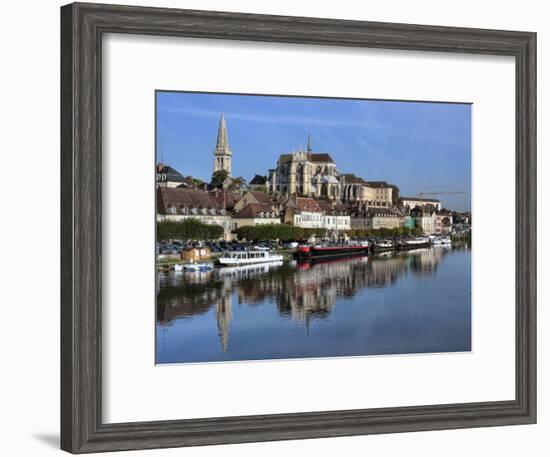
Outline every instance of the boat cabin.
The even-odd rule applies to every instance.
[[[259,259],[264,259],[269,257],[269,252],[265,251],[245,251],[243,252],[233,252],[225,254],[223,257],[226,258],[238,260]]]

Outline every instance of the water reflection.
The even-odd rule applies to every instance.
[[[345,341],[340,333],[345,328],[352,328],[361,333],[361,321],[357,320],[365,307],[365,299],[360,303],[355,298],[369,290],[380,291],[377,300],[399,283],[412,293],[420,286],[431,287],[436,293],[450,281],[445,274],[442,283],[438,278],[438,269],[444,257],[450,254],[467,258],[467,270],[451,277],[462,282],[464,293],[460,298],[460,306],[469,318],[469,251],[443,248],[426,248],[405,252],[392,252],[381,255],[327,260],[310,263],[282,262],[268,264],[217,269],[207,272],[159,274],[157,286],[157,363],[172,362],[252,359],[378,353],[362,347],[366,342],[366,337]],[[300,334],[292,343],[297,327],[304,328],[307,337],[314,322],[327,322],[320,330],[326,333],[322,340],[316,335],[316,348]],[[464,341],[460,346],[467,351],[469,347],[469,319],[460,319],[464,334]],[[270,344],[255,353],[254,344],[266,344],[267,340]],[[338,317],[333,323],[329,317],[341,308]],[[408,299],[409,305],[418,301],[412,296]],[[216,332],[217,344],[212,339],[212,329]],[[240,317],[235,317],[237,305]],[[347,302],[354,303],[348,309]]]

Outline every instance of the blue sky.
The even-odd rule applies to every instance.
[[[471,104],[402,102],[367,100],[244,95],[174,92],[157,92],[157,160],[169,164],[185,176],[191,175],[209,182],[213,169],[213,154],[221,111],[226,119],[230,146],[233,152],[233,176],[242,176],[248,181],[256,174],[266,175],[268,168],[275,168],[279,155],[306,147],[308,133],[312,134],[312,152],[325,152],[331,155],[340,173],[353,173],[367,180],[385,180],[397,185],[402,195],[415,196],[420,192],[467,192],[463,195],[426,196],[440,199],[447,208],[459,210],[470,210],[471,162]]]

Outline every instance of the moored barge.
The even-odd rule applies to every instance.
[[[398,249],[402,250],[411,249],[421,248],[430,246],[430,239],[427,237],[416,237],[414,238],[410,238],[399,240],[397,245]]]
[[[328,257],[343,256],[364,255],[368,254],[369,248],[368,244],[366,245],[335,245],[337,246],[329,245],[325,246],[321,245],[299,245],[293,256],[298,259],[311,259]]]

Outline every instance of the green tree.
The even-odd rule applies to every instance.
[[[317,238],[321,238],[325,237],[327,233],[327,229],[321,228],[304,228],[303,231],[303,238],[311,238],[309,237],[314,236]]]
[[[406,236],[410,234],[410,229],[406,227],[402,226],[404,227],[399,227],[396,232],[396,236]]]
[[[165,240],[174,239],[178,236],[179,223],[172,221],[161,221],[156,223],[157,240]]]
[[[246,185],[246,181],[244,178],[240,177],[233,179],[233,184],[234,186],[239,188],[245,185]]]
[[[159,221],[156,225],[158,240],[164,240],[175,239],[188,241],[191,240],[212,240],[221,238],[223,235],[223,227],[218,225],[205,224],[194,218],[188,218],[181,222],[171,221]]]
[[[289,225],[279,224],[264,224],[266,225],[250,226],[242,226],[235,230],[234,232],[240,240],[246,239],[250,241],[255,240],[255,241],[260,240],[299,240],[303,238],[303,229]]]
[[[220,188],[223,186],[223,182],[226,180],[229,175],[228,171],[224,170],[218,170],[213,173],[211,178],[210,187],[213,188]]]

